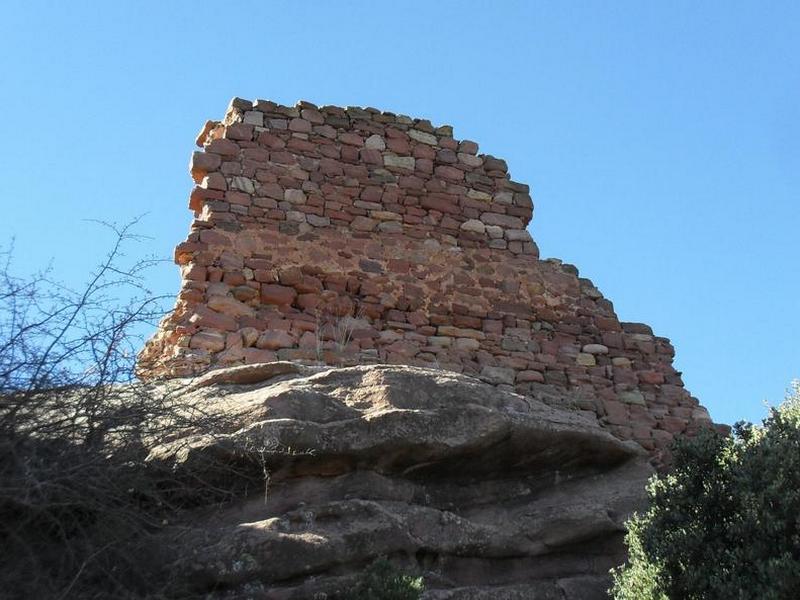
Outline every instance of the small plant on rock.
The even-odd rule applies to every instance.
[[[352,595],[348,596],[348,600],[419,600],[424,590],[424,585],[422,577],[414,577],[401,571],[385,558],[380,558],[370,565],[362,574],[356,585]]]

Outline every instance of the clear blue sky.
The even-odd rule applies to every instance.
[[[454,125],[456,136],[479,141],[482,151],[507,158],[514,179],[531,184],[536,210],[531,230],[545,257],[558,257],[577,265],[613,302],[622,320],[645,321],[674,342],[687,385],[720,422],[763,417],[763,401],[780,402],[791,379],[800,375],[800,2],[787,2],[321,2],[8,2],[3,4],[0,43],[0,108],[3,118],[0,152],[0,245],[15,234],[18,270],[30,271],[54,258],[56,270],[69,282],[79,284],[108,240],[83,219],[126,220],[149,211],[140,230],[154,237],[149,248],[166,257],[187,232],[190,216],[186,205],[191,183],[186,168],[196,132],[207,118],[220,118],[231,96],[270,98],[288,104],[302,98],[320,104],[367,105]],[[153,274],[153,288],[174,294],[178,284],[178,268],[166,265]]]

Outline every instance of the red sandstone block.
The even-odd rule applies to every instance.
[[[668,340],[657,344],[657,353],[672,357],[675,355],[675,350],[670,341]]]
[[[238,153],[240,149],[236,143],[228,139],[215,139],[205,149],[207,153],[216,154],[228,157],[235,157]]]
[[[246,281],[244,277],[241,272],[225,272],[222,278],[222,282],[230,286],[242,286],[246,284]]]
[[[357,165],[360,155],[358,146],[352,145],[354,146],[343,146],[340,148],[341,160],[345,163],[349,163],[352,165]],[[348,164],[344,166],[347,168]],[[355,177],[359,177],[356,174]],[[358,168],[360,169],[360,164]]]
[[[242,154],[244,158],[243,163],[245,166],[251,163],[257,164],[259,166],[264,167],[268,167],[269,153],[266,149],[259,147],[249,147],[242,150]]]
[[[254,125],[243,123],[234,123],[226,127],[225,134],[226,139],[234,140],[251,141],[253,138]]]
[[[659,427],[664,430],[672,434],[680,434],[687,428],[687,420],[679,417],[671,416],[664,416],[659,422]]]
[[[210,229],[199,231],[199,239],[201,243],[218,246],[232,246],[232,243],[229,237],[217,231]]]
[[[347,277],[345,286],[348,293],[356,295],[360,293],[361,286],[361,282],[355,277]]]
[[[501,320],[489,319],[484,319],[482,324],[482,328],[485,333],[490,334],[503,334],[503,323]]]
[[[325,146],[330,146],[334,145],[327,141],[330,140],[334,140],[337,134],[337,130],[333,127],[327,124],[322,125],[318,125],[313,127],[313,133],[320,136],[327,138]],[[318,142],[320,140],[314,140]]]
[[[251,196],[245,193],[236,191],[228,191],[225,195],[225,200],[231,204],[243,206],[248,206],[251,204],[252,200]]]
[[[223,272],[221,268],[215,267],[207,267],[208,277],[208,281],[211,283],[218,283],[222,281]]]
[[[618,332],[604,332],[601,336],[602,342],[606,347],[619,349],[623,348],[623,341],[622,334]]]
[[[425,175],[429,175],[433,173],[434,169],[434,164],[432,160],[421,158],[423,159],[417,159],[415,163],[415,171],[419,172]]]
[[[464,315],[455,314],[452,320],[454,326],[473,329],[483,329],[483,323],[482,319],[475,317]]]
[[[519,383],[530,383],[528,382],[544,383],[545,379],[543,373],[533,370],[524,370],[518,372],[516,376],[516,382]]]
[[[338,134],[337,139],[343,144],[345,144],[359,147],[364,145],[364,139],[359,135],[355,133],[349,132],[346,132]]]
[[[609,424],[624,425],[629,424],[630,420],[628,412],[628,408],[626,404],[618,401],[608,400],[603,400],[602,405],[605,415],[605,419]]]
[[[517,229],[524,229],[524,223],[517,217],[490,212],[484,212],[479,219],[488,225],[496,225],[504,228]]]
[[[260,349],[273,350],[278,350],[282,348],[290,348],[296,346],[296,340],[289,332],[282,330],[268,330],[260,335],[256,343],[256,347]]]
[[[368,202],[372,202],[379,203],[383,194],[383,188],[379,186],[365,186],[361,191],[359,196],[363,201]]]
[[[301,110],[301,117],[306,120],[313,124],[317,125],[321,125],[325,123],[324,117],[320,111],[314,108],[305,108]]]
[[[318,153],[322,156],[328,158],[339,159],[341,156],[341,152],[339,147],[335,145],[329,144],[319,145],[317,149]]]
[[[406,320],[406,316],[404,312],[395,309],[391,309],[386,312],[385,317],[387,320],[394,321],[400,323],[404,323]]]
[[[411,175],[407,175],[398,177],[397,182],[398,186],[403,190],[413,190],[420,191],[424,189],[426,182],[422,178],[415,176]]]
[[[322,298],[318,294],[308,293],[299,294],[297,298],[296,303],[298,307],[304,310],[311,311],[319,307],[322,302]]]
[[[316,144],[307,140],[292,137],[287,144],[287,149],[297,153],[305,153],[313,155],[317,148]]]
[[[402,156],[410,154],[411,150],[410,146],[407,140],[398,138],[392,138],[390,137],[386,139],[386,145],[387,149],[397,154]]]
[[[207,120],[204,125],[201,129],[196,138],[195,142],[198,147],[202,147],[208,139],[211,133],[220,123],[217,121]]]
[[[438,211],[444,213],[456,214],[460,213],[456,198],[439,195],[437,194],[423,197],[420,202],[420,205],[425,208]]]
[[[224,192],[217,190],[211,190],[200,187],[195,187],[190,195],[189,204],[189,208],[195,212],[199,212],[202,210],[204,202],[211,200],[220,200],[224,198]]]
[[[383,165],[383,156],[379,150],[365,148],[360,150],[359,154],[361,161],[366,164],[376,165],[380,166]]]
[[[294,288],[301,294],[308,293],[315,293],[322,292],[323,288],[322,281],[316,277],[307,275],[304,275],[300,281],[294,284]]]
[[[277,355],[271,351],[254,348],[243,348],[241,352],[244,358],[245,364],[252,364],[266,362],[273,362],[277,360]]]
[[[361,216],[356,216],[353,220],[351,224],[351,228],[357,231],[373,231],[377,225],[377,221],[376,220]]]
[[[257,141],[261,146],[272,149],[281,149],[285,147],[286,143],[283,139],[278,136],[266,131],[264,131],[258,134]]]
[[[205,175],[201,182],[201,187],[211,190],[227,190],[227,181],[224,175],[218,172],[213,172]]]
[[[484,168],[486,172],[490,172],[494,171],[502,174],[507,173],[508,169],[506,161],[494,157],[490,155],[484,155]]]
[[[462,140],[458,146],[458,151],[463,153],[475,155],[477,154],[479,148],[477,143],[469,140]]]
[[[297,158],[292,152],[278,150],[270,152],[270,160],[273,162],[284,165],[293,165],[297,163]]]
[[[273,277],[271,270],[260,269],[256,269],[254,272],[254,280],[258,282],[273,282]]]
[[[261,286],[261,299],[264,304],[286,305],[290,305],[298,295],[294,288],[286,286],[274,284],[266,284]]]
[[[505,211],[507,215],[519,217],[526,223],[532,219],[533,214],[531,209],[525,208],[515,207],[507,207]]]
[[[226,341],[226,337],[221,333],[213,331],[201,331],[192,336],[189,347],[198,349],[207,350],[211,352],[218,352],[225,349]]]
[[[328,177],[335,177],[344,173],[342,163],[338,160],[331,158],[322,158],[319,163],[319,167],[322,174]]]
[[[197,306],[194,313],[189,321],[199,326],[222,331],[236,331],[239,327],[236,319],[230,316],[218,313],[204,306]]]
[[[419,345],[413,342],[407,341],[398,341],[384,347],[391,357],[391,355],[395,355],[399,358],[404,357],[412,357],[421,351],[420,350]]]
[[[399,259],[389,259],[387,262],[386,267],[389,272],[401,274],[402,273],[408,273],[411,267],[410,263],[408,261]]]
[[[648,371],[639,371],[637,375],[639,383],[656,385],[664,383],[664,376],[661,372],[650,370]]]
[[[437,157],[437,152],[435,148],[429,145],[425,144],[415,144],[413,148],[411,153],[413,157],[419,159],[433,160]]]
[[[209,171],[213,171],[219,168],[222,162],[221,157],[217,154],[208,154],[210,153],[196,151],[192,155],[190,163],[190,170],[195,181],[198,182],[202,180],[202,176]]]
[[[276,183],[278,179],[277,175],[270,171],[264,169],[260,169],[256,171],[255,178],[258,182],[263,183]]]
[[[193,281],[205,281],[207,276],[207,272],[206,268],[200,265],[194,264],[189,264],[181,270],[182,277],[186,280]]]
[[[257,197],[253,199],[253,205],[261,209],[274,209],[278,208],[278,201],[273,198],[261,198]],[[264,211],[262,210],[259,214],[259,216],[264,216]]]
[[[312,130],[312,123],[307,120],[299,118],[294,118],[289,121],[288,125],[288,129],[291,131],[303,133],[310,133]]]
[[[652,328],[648,325],[642,323],[628,322],[621,322],[622,329],[625,333],[632,334],[653,335]]]

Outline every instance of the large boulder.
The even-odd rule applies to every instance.
[[[632,511],[643,506],[645,480],[653,473],[645,452],[633,442],[620,441],[583,414],[553,408],[535,399],[507,392],[469,377],[449,372],[402,366],[367,366],[327,369],[317,373],[283,366],[254,369],[247,373],[219,371],[185,393],[196,408],[225,413],[228,424],[215,435],[201,434],[178,439],[154,449],[149,460],[166,461],[197,475],[209,464],[260,465],[267,478],[242,500],[220,511],[199,510],[180,531],[177,569],[184,571],[198,595],[222,598],[345,598],[357,575],[374,559],[383,555],[405,570],[424,576],[428,599],[588,599],[605,597],[609,568],[624,561],[623,524]],[[226,485],[210,468],[208,485]]]

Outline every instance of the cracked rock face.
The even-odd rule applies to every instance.
[[[319,370],[280,363],[243,372],[221,370],[188,392],[191,402],[232,415],[231,426],[219,436],[180,440],[155,449],[150,459],[172,461],[178,469],[201,465],[206,457],[236,461],[248,453],[262,453],[269,471],[268,485],[220,512],[198,512],[181,531],[178,567],[186,572],[198,594],[219,598],[345,598],[357,575],[376,557],[386,556],[404,570],[424,576],[427,599],[588,599],[605,597],[608,569],[624,561],[623,521],[643,504],[645,482],[652,472],[644,451],[632,442],[623,442],[578,413],[553,408],[535,399],[507,392],[464,375],[413,367],[371,366]]]

